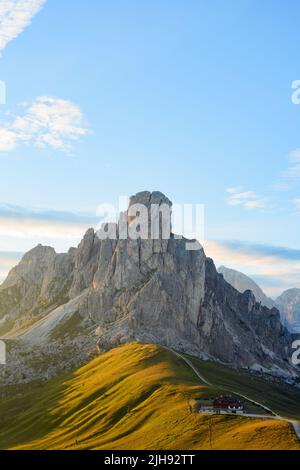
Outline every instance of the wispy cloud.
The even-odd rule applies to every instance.
[[[0,204],[0,236],[13,236],[17,238],[33,238],[39,236],[41,237],[70,239],[82,236],[86,228],[92,226],[96,226],[97,221],[97,217],[87,214],[77,214],[72,212],[41,209],[33,209],[7,204]]]
[[[281,192],[288,191],[292,189],[292,185],[289,183],[285,181],[281,181],[281,182],[274,183],[272,186],[272,189],[276,191]]]
[[[214,241],[210,240],[205,242],[204,246],[207,255],[213,258],[217,265],[224,265],[242,272],[248,275],[259,283],[259,284],[268,295],[275,297],[279,295],[285,290],[294,287],[300,288],[300,250],[292,249],[284,247],[250,243],[232,240],[230,241]]]
[[[0,205],[0,242],[1,250],[12,251],[17,247],[19,251],[23,252],[27,251],[39,243],[52,246],[58,251],[67,251],[70,247],[78,244],[88,227],[96,227],[99,218],[92,214],[77,213],[62,211],[26,208],[4,204]]]
[[[30,241],[32,240],[32,246],[40,242],[48,244],[49,242],[54,244],[58,240],[65,242],[69,241],[69,245],[75,240],[79,240],[89,226],[78,223],[78,224],[69,222],[29,219],[6,219],[0,218],[0,237],[8,237],[16,239],[26,239]]]
[[[30,25],[32,19],[43,6],[46,2],[46,0],[1,0],[0,5],[0,53],[7,45],[11,41],[20,35],[26,27]]]
[[[0,283],[5,278],[9,271],[16,263],[20,259],[21,255],[40,243],[43,245],[54,247],[57,252],[67,252],[71,246],[77,246],[87,229],[91,227],[95,228],[99,225],[100,216],[92,212],[82,212],[64,211],[52,209],[25,207],[4,203],[0,203]],[[20,253],[15,253],[16,246]]]
[[[96,227],[99,217],[89,213],[76,213],[69,211],[60,211],[49,209],[40,209],[28,208],[7,204],[0,204],[0,244],[1,248],[0,257],[0,282],[4,280],[9,271],[19,260],[21,255],[40,243],[48,246],[52,246],[59,252],[66,252],[72,246],[76,246],[82,238],[86,230],[90,227]],[[15,247],[17,246],[20,253],[15,253]]]
[[[290,164],[290,165],[286,171],[284,172],[282,176],[290,178],[299,178],[300,176],[300,149],[296,149],[292,151],[291,151],[288,157]]]
[[[297,199],[293,199],[291,202],[293,203],[297,213],[300,213],[300,198],[295,198]]]
[[[16,205],[4,203],[0,203],[0,218],[11,219],[16,219],[25,220],[23,219],[44,220],[54,221],[61,222],[59,221],[78,224],[76,223],[93,224],[98,220],[95,215],[88,214],[76,213],[76,212],[48,209],[28,208]]]
[[[242,206],[249,209],[258,208],[265,208],[267,204],[266,199],[259,196],[253,191],[245,191],[240,187],[230,187],[232,188],[227,188],[226,192],[229,194],[226,200],[228,205],[237,206]]]
[[[80,109],[76,105],[69,101],[57,98],[47,97],[39,97],[30,105],[25,104],[25,108],[23,114],[13,118],[13,120],[0,127],[0,152],[13,150],[21,143],[39,148],[49,147],[56,150],[67,152],[71,150],[73,142],[77,140],[81,137],[89,133],[84,116]]]

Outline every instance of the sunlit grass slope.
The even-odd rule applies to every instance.
[[[281,416],[286,418],[300,420],[300,390],[287,384],[279,383],[269,383],[265,378],[261,378],[248,372],[241,370],[235,370],[218,363],[210,361],[204,361],[194,357],[187,356],[189,359],[203,375],[207,381],[226,390],[244,395],[268,407]]]
[[[193,399],[204,394],[217,392],[200,383],[194,373],[180,358],[158,346],[133,343],[115,349],[98,357],[71,375],[56,379],[10,400],[3,400],[0,404],[0,448],[7,449],[164,449],[300,449],[298,442],[289,425],[284,422],[236,417],[216,416],[207,417],[193,412]]]

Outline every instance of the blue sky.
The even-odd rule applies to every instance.
[[[142,1],[90,0],[28,0],[24,8],[24,0],[3,1],[0,10],[0,79],[6,82],[8,100],[0,108],[0,249],[4,254],[24,252],[39,241],[53,245],[60,251],[78,242],[85,228],[93,218],[98,204],[116,201],[120,195],[129,195],[144,189],[164,191],[174,202],[205,203],[207,251],[219,263],[228,264],[256,277],[271,295],[276,295],[283,287],[300,287],[300,260],[286,256],[288,250],[299,250],[300,206],[300,107],[291,102],[292,82],[299,79],[300,5],[298,1],[257,0],[146,0]],[[23,5],[22,16],[12,9]]]

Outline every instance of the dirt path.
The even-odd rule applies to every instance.
[[[229,392],[241,397],[251,402],[260,407],[266,411],[272,414],[272,416],[261,415],[255,414],[246,414],[240,415],[246,417],[264,419],[275,419],[285,421],[291,424],[300,442],[300,423],[295,421],[290,420],[279,415],[269,408],[262,404],[246,396],[229,389],[224,389]],[[201,375],[199,371],[193,363],[183,355],[171,349],[172,348],[165,347],[165,349],[171,352],[184,361],[194,372],[201,381],[205,384],[209,386],[214,386],[209,382]]]

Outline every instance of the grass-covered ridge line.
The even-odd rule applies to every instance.
[[[217,393],[214,389],[200,384],[192,369],[174,354],[158,346],[133,343],[118,347],[96,358],[72,374],[58,378],[12,399],[3,399],[0,403],[0,449],[7,449],[164,449],[300,449],[299,444],[293,431],[287,423],[279,421],[220,416],[205,416],[193,412],[194,398],[209,393]]]

